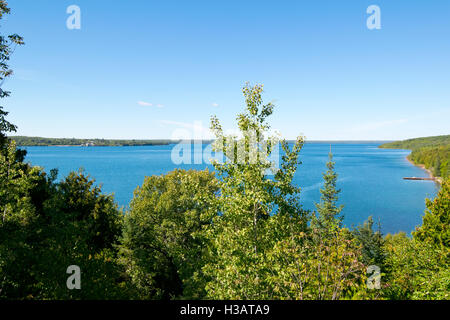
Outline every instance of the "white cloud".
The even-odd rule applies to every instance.
[[[218,107],[220,105],[217,103],[212,103],[213,108],[214,107]]]
[[[157,104],[155,105],[152,103],[147,102],[143,101],[139,101],[137,102],[140,106],[144,106],[149,107],[154,106],[158,108],[162,108],[165,106],[162,104]]]
[[[137,103],[142,106],[153,106],[153,104],[151,103],[146,102],[142,101],[138,101]]]

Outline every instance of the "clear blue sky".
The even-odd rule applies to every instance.
[[[208,128],[210,115],[216,114],[227,129],[235,127],[235,115],[243,109],[241,88],[246,81],[265,84],[265,99],[276,103],[271,125],[289,139],[303,133],[309,139],[388,140],[450,133],[450,1],[362,0],[269,1],[235,0],[218,1],[70,0],[9,0],[12,14],[2,20],[0,31],[4,34],[13,32],[24,36],[26,45],[17,49],[11,61],[15,74],[2,88],[12,91],[12,96],[2,103],[10,113],[9,120],[19,126],[18,135],[90,138],[170,138],[177,127],[189,128],[197,120]],[[76,3],[81,9],[81,30],[66,29],[66,7]],[[366,27],[367,7],[373,3],[381,8],[381,30],[370,30]]]

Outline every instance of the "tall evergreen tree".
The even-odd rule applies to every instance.
[[[362,247],[362,257],[363,261],[366,266],[373,265],[378,265],[381,269],[384,265],[386,255],[383,248],[384,244],[384,239],[381,230],[380,223],[378,223],[378,230],[375,231],[373,227],[374,225],[374,221],[372,216],[368,216],[370,217],[361,225],[355,228],[352,232],[358,242]]]
[[[284,299],[320,299],[333,300],[352,297],[362,298],[366,296],[362,289],[365,285],[365,270],[362,261],[360,247],[347,229],[341,227],[342,221],[341,213],[343,206],[337,205],[340,190],[336,189],[337,175],[334,169],[334,164],[330,150],[329,159],[327,166],[328,170],[323,174],[325,185],[321,190],[321,202],[317,205],[318,215],[312,215],[310,226],[306,232],[290,231],[289,236],[278,241],[269,255],[270,263],[267,267],[272,276],[271,280],[276,297]]]
[[[324,187],[320,190],[321,196],[321,200],[319,204],[316,204],[318,215],[313,222],[317,223],[317,226],[321,229],[326,229],[330,227],[335,224],[341,228],[343,217],[340,215],[344,205],[338,205],[338,196],[341,191],[340,189],[337,189],[337,178],[338,176],[334,169],[335,163],[333,160],[333,156],[330,149],[329,159],[326,165],[328,169],[323,175],[324,183]]]

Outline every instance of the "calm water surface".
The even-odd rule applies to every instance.
[[[399,150],[379,149],[377,143],[333,143],[332,149],[336,163],[336,170],[339,175],[338,186],[342,191],[340,195],[340,203],[344,205],[345,224],[349,226],[361,224],[370,215],[381,221],[383,233],[391,233],[400,231],[411,232],[415,226],[420,224],[425,207],[425,197],[435,197],[438,185],[431,181],[406,181],[401,178],[409,176],[426,177],[428,173],[405,160],[409,150]],[[118,147],[25,147],[28,152],[26,160],[34,165],[42,166],[47,171],[56,167],[59,171],[59,177],[62,178],[72,171],[82,168],[96,180],[98,184],[102,184],[104,193],[114,193],[118,204],[126,208],[133,195],[134,189],[143,182],[145,176],[164,174],[176,168],[195,169],[213,168],[209,165],[174,165],[171,160],[172,145],[164,146]],[[325,165],[328,159],[329,143],[307,143],[301,151],[301,163],[293,182],[302,188],[301,198],[305,209],[314,209],[314,203],[320,200],[320,189],[323,183],[322,174],[326,169]]]

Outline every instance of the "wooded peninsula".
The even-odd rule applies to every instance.
[[[413,150],[407,158],[416,165],[422,165],[432,173],[436,177],[446,178],[450,176],[450,168],[449,164],[450,156],[450,135],[444,135],[440,136],[437,136],[418,138],[388,143],[381,145],[380,148],[395,149],[404,149]]]

